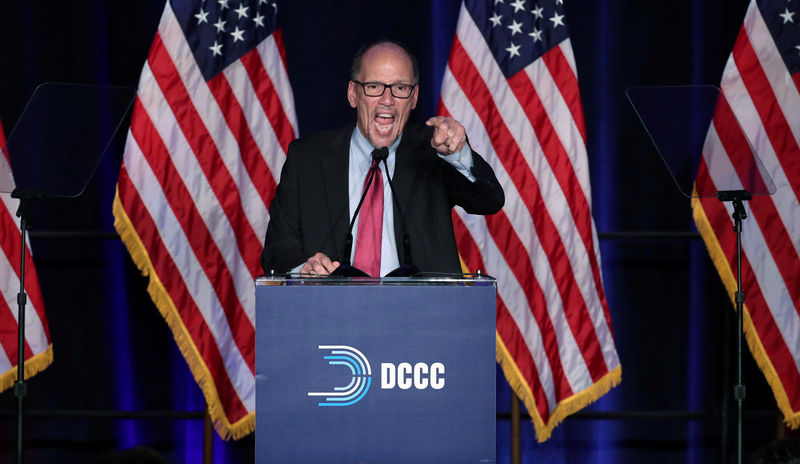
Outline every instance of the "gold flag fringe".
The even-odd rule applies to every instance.
[[[792,429],[797,429],[800,424],[800,411],[793,411],[787,395],[773,364],[769,358],[755,329],[747,306],[743,304],[743,326],[745,337],[753,357],[764,375],[774,394],[778,407],[784,415],[784,423]],[[691,203],[696,226],[705,243],[713,263],[716,268],[733,304],[734,311],[736,310],[735,295],[737,288],[737,280],[706,215],[699,198],[693,197]]]
[[[544,422],[536,407],[535,400],[527,382],[519,370],[516,363],[503,342],[500,336],[496,331],[496,357],[512,389],[523,402],[529,412],[536,434],[537,439],[540,443],[546,441],[551,435],[554,428],[558,425],[568,416],[582,409],[595,401],[621,382],[621,366],[615,368],[585,390],[574,394],[558,403],[552,412],[547,422]]]
[[[42,371],[52,363],[53,359],[53,345],[51,343],[46,350],[24,361],[24,379],[27,380],[36,374]],[[18,371],[16,365],[4,373],[0,377],[0,393],[13,386],[17,379],[18,375]]]
[[[205,398],[209,413],[218,434],[225,440],[242,438],[255,430],[255,412],[251,412],[241,419],[232,424],[227,419],[211,375],[194,342],[184,324],[171,298],[154,270],[149,256],[122,204],[117,189],[113,203],[114,225],[135,264],[144,276],[149,277],[148,293],[170,328],[177,344]]]
[[[523,402],[529,412],[538,442],[544,442],[550,437],[554,428],[558,425],[569,415],[576,412],[592,403],[621,382],[621,365],[608,373],[588,388],[560,402],[553,411],[547,423],[544,422],[536,407],[534,397],[529,385],[521,373],[514,359],[507,349],[498,332],[496,332],[496,360],[500,365],[511,388]],[[459,256],[463,273],[468,273],[469,271],[463,259]]]

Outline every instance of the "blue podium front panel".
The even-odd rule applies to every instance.
[[[257,285],[256,378],[256,463],[483,463],[495,461],[495,288],[493,280],[490,285]]]

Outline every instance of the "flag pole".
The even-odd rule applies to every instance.
[[[521,401],[512,388],[511,393],[511,464],[521,464],[521,408],[520,403]]]
[[[213,445],[214,433],[213,422],[211,419],[207,404],[204,413],[203,436],[203,464],[212,464],[213,460]]]

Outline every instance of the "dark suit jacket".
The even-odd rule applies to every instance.
[[[270,217],[261,263],[265,271],[285,272],[303,263],[316,252],[323,252],[333,260],[340,259],[349,224],[348,167],[350,140],[354,125],[345,128],[295,140],[290,145],[275,196],[270,205]],[[440,159],[430,144],[433,129],[424,126],[408,124],[405,129],[396,153],[396,162],[392,181],[406,219],[414,264],[423,272],[461,272],[451,218],[451,208],[458,204],[471,214],[494,214],[504,205],[504,193],[491,168],[477,153],[473,152],[473,174],[477,181],[471,182],[445,161]],[[404,257],[402,246],[403,224],[399,209],[394,207],[394,224],[399,256],[402,265]]]

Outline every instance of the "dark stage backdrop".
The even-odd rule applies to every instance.
[[[746,0],[707,1],[567,0],[566,7],[585,111],[595,219],[599,232],[605,285],[623,369],[623,382],[582,414],[566,420],[545,444],[537,444],[529,421],[522,421],[523,462],[574,463],[702,463],[731,461],[735,435],[733,407],[734,313],[701,242],[694,236],[689,202],[678,193],[623,94],[628,85],[717,83],[745,13]],[[124,138],[118,138],[81,199],[50,200],[34,205],[32,243],[54,344],[55,364],[31,380],[26,404],[33,414],[26,420],[27,463],[92,462],[106,452],[144,444],[157,450],[173,463],[200,462],[203,420],[146,418],[118,420],[52,414],[75,410],[202,411],[203,399],[161,317],[145,292],[145,284],[113,232],[111,206]],[[361,43],[381,36],[402,39],[418,54],[422,69],[420,102],[415,117],[422,120],[433,114],[459,8],[458,0],[411,1],[282,1],[279,12],[301,135],[343,125],[355,117],[344,98],[351,55]],[[163,8],[162,0],[11,1],[4,2],[0,19],[0,114],[8,134],[36,85],[44,81],[136,85]],[[746,453],[782,432],[772,395],[750,356],[745,353],[746,408],[766,412],[748,416],[744,429]],[[0,394],[0,462],[13,462],[15,433],[13,392]],[[237,442],[214,442],[215,463],[253,462],[253,435]],[[509,421],[501,417],[497,424],[498,462],[510,462]],[[506,380],[498,373],[498,413],[508,412],[511,402]],[[620,236],[619,232],[653,231],[687,233],[683,238]],[[668,416],[628,416],[611,421],[605,413],[667,411]],[[81,235],[67,232],[105,232]]]

